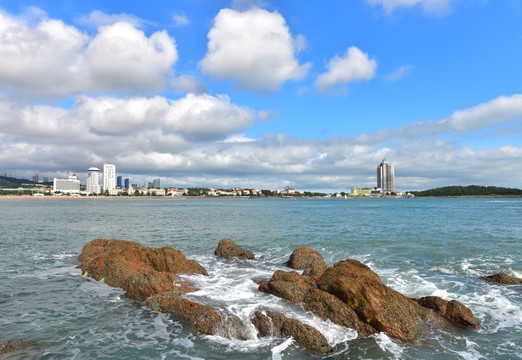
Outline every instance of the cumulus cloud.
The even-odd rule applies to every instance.
[[[165,31],[155,32],[149,37],[128,22],[118,22],[114,24],[100,27],[95,37],[91,39],[75,27],[65,24],[61,21],[44,19],[35,26],[30,26],[20,19],[0,11],[0,89],[23,95],[52,97],[67,96],[86,92],[107,91],[136,91],[142,93],[163,89],[172,75],[172,67],[177,60],[177,52],[175,42]]]
[[[407,8],[417,6],[421,6],[425,13],[439,15],[447,13],[451,11],[451,4],[452,0],[366,0],[366,2],[374,6],[381,6],[387,15],[391,15],[396,9],[403,8]]]
[[[316,80],[315,84],[318,92],[324,94],[328,93],[333,86],[342,85],[355,81],[368,80],[374,77],[377,66],[376,60],[369,58],[368,54],[364,53],[356,47],[352,47],[348,48],[346,54],[341,57],[337,55],[332,58],[327,65],[328,71],[319,75]]]
[[[307,74],[311,64],[300,65],[296,57],[296,51],[302,47],[304,40],[302,36],[296,40],[291,34],[285,20],[279,13],[256,8],[241,12],[230,9],[222,9],[215,18],[213,27],[208,34],[209,39],[207,53],[199,64],[203,72],[218,80],[232,79],[237,87],[257,91],[270,91],[279,88],[285,81],[302,79]]]
[[[98,10],[94,10],[86,16],[81,16],[76,19],[76,23],[89,26],[96,28],[103,26],[112,25],[119,22],[124,22],[128,23],[137,28],[143,26],[144,22],[143,20],[131,14],[122,13],[120,14],[107,14],[103,12]]]

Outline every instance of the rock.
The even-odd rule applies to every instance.
[[[260,337],[272,336],[277,337],[285,337],[292,336],[297,344],[305,348],[310,351],[320,354],[326,354],[332,352],[333,348],[328,343],[323,334],[313,327],[305,324],[295,319],[289,318],[277,312],[267,311],[265,315],[258,311],[255,316],[252,322],[259,332]]]
[[[180,291],[173,291],[166,293],[158,294],[147,299],[146,304],[151,309],[165,313],[169,313],[177,318],[187,321],[191,328],[198,332],[209,335],[220,335],[227,338],[233,338],[246,339],[243,327],[239,321],[233,320],[226,317],[218,311],[210,307],[190,300],[182,297]]]
[[[522,285],[522,279],[514,277],[502,272],[500,272],[495,274],[487,276],[481,276],[480,279],[486,281],[504,285]]]
[[[32,346],[36,344],[33,340],[12,340],[0,345],[0,355],[8,353],[22,350]]]
[[[384,284],[376,273],[365,265],[355,260],[346,260],[336,263],[333,268],[328,268],[318,280],[317,286],[322,290],[333,294],[353,309],[361,321],[366,322],[379,332],[383,331],[395,338],[408,341],[415,340],[422,334],[421,318],[429,316],[423,308],[414,301],[395,291]]]
[[[314,250],[308,247],[301,247],[294,250],[290,257],[289,261],[285,264],[290,267],[294,269],[303,270],[303,275],[312,277],[320,275],[326,270],[327,266],[321,254]]]
[[[254,254],[249,250],[244,249],[236,245],[236,244],[231,238],[226,238],[219,241],[218,246],[215,251],[214,254],[220,257],[228,259],[231,258],[245,259],[249,259],[254,260],[255,258]]]
[[[479,325],[478,322],[469,308],[456,300],[448,301],[436,296],[427,296],[419,299],[415,299],[416,302],[423,307],[431,309],[439,313],[454,325],[461,327],[473,329],[479,329]]]
[[[335,324],[347,327],[356,330],[360,336],[367,336],[378,332],[370,325],[360,320],[354,310],[335,296],[326,292],[313,287],[310,287],[307,292],[304,299],[304,309],[311,312],[324,320],[329,319]]]
[[[78,259],[81,263],[79,267],[82,271],[86,275],[115,287],[119,287],[127,291],[127,296],[133,299],[142,301],[156,294],[172,291],[175,286],[176,274],[181,273],[208,275],[206,271],[200,264],[193,260],[188,260],[181,251],[166,247],[160,248],[154,250],[134,242],[112,239],[95,239],[85,245]]]
[[[260,283],[259,290],[263,292],[267,292],[294,303],[298,303],[303,302],[308,288],[313,285],[313,281],[306,277],[294,271],[288,272],[281,270],[277,270],[268,283]]]

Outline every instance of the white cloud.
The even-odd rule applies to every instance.
[[[183,13],[176,13],[172,16],[173,24],[176,27],[181,27],[186,26],[190,24],[190,21],[187,16]]]
[[[209,41],[207,53],[200,63],[203,72],[218,80],[233,79],[238,87],[256,91],[269,91],[277,89],[287,80],[298,80],[306,76],[311,64],[300,65],[295,57],[297,50],[303,46],[304,40],[302,36],[295,39],[291,35],[285,20],[279,13],[256,8],[241,12],[230,9],[222,9],[215,18],[213,27],[208,34]]]
[[[387,15],[391,15],[396,9],[403,8],[407,8],[417,6],[421,6],[424,12],[430,14],[441,15],[447,13],[451,11],[451,2],[454,0],[366,0],[366,2],[374,6],[378,5],[381,6]]]
[[[412,65],[404,65],[400,67],[392,71],[392,72],[385,76],[386,81],[394,82],[399,80],[406,76],[412,71],[413,67]]]
[[[80,17],[76,21],[78,24],[90,26],[97,28],[103,26],[112,25],[119,22],[124,22],[128,23],[137,28],[139,28],[144,25],[144,21],[137,17],[131,14],[127,14],[123,13],[119,14],[107,14],[103,12],[98,10],[93,10],[89,15]]]
[[[369,59],[368,54],[364,53],[356,47],[352,47],[348,48],[346,54],[342,57],[337,55],[332,58],[327,65],[328,71],[319,75],[316,80],[315,84],[318,92],[324,94],[328,93],[332,87],[350,82],[372,79],[375,74],[377,63],[374,59]]]
[[[65,24],[61,21],[44,19],[35,26],[29,26],[23,21],[0,11],[0,89],[21,95],[56,97],[95,91],[135,91],[140,93],[163,89],[172,73],[172,67],[178,58],[175,42],[164,31],[156,32],[149,37],[129,23],[121,22],[101,27],[95,37],[91,39],[75,27]]]

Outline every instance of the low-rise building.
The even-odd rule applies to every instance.
[[[62,179],[54,178],[53,183],[53,192],[71,193],[75,193],[79,194],[80,192],[80,182],[75,174],[73,174],[67,179]]]

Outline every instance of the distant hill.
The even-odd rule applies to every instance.
[[[47,185],[52,184],[51,182],[43,183],[35,183],[34,181],[27,179],[19,179],[17,178],[0,176],[0,188],[17,188],[22,186],[22,184],[27,185]]]
[[[508,188],[492,186],[487,186],[471,185],[469,186],[451,186],[432,189],[421,191],[410,191],[413,195],[421,197],[434,197],[457,196],[522,196],[522,189]]]

